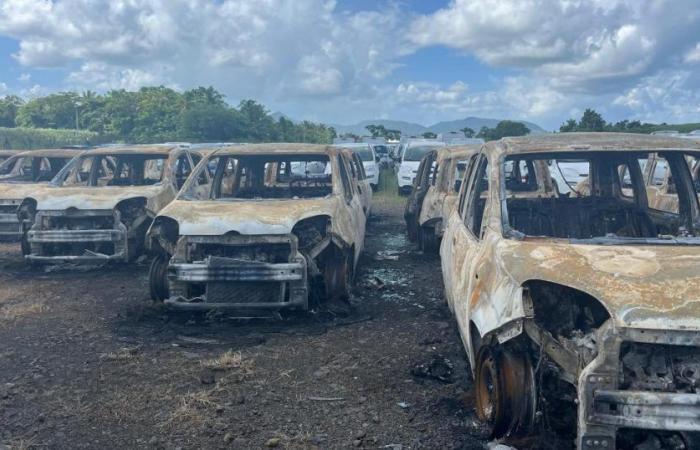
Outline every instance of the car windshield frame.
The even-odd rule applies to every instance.
[[[13,184],[25,184],[50,183],[65,167],[69,165],[74,156],[47,155],[31,154],[18,154],[11,157],[0,163],[0,183]],[[51,168],[55,162],[62,162],[61,167],[56,171],[50,169],[49,177],[41,180],[35,178],[38,176],[34,172],[34,159],[40,159],[39,166],[44,163],[40,161],[46,160]],[[28,158],[32,160],[32,168],[31,179],[19,179],[24,175],[21,170],[25,166],[24,162]],[[8,168],[7,173],[1,173]],[[39,170],[41,173],[41,166]]]
[[[288,201],[296,201],[306,199],[321,199],[336,195],[340,192],[334,169],[337,164],[333,161],[340,156],[323,153],[286,153],[264,152],[259,154],[239,153],[214,153],[202,159],[196,167],[178,195],[178,200],[191,201],[233,202]],[[250,167],[254,159],[265,161],[263,165],[262,184],[275,183],[280,182],[279,176],[284,168],[283,163],[289,163],[289,168],[286,174],[295,182],[303,181],[307,184],[307,188],[312,184],[326,183],[331,190],[322,196],[259,197],[221,196],[221,186],[217,187],[217,183],[222,183],[225,171],[230,170],[236,171],[234,179],[242,177],[242,168]],[[325,163],[327,167],[322,171],[306,172],[303,178],[294,173],[295,164],[300,162],[311,163]],[[269,164],[276,164],[275,180],[269,179],[271,173]],[[239,161],[245,161],[246,165],[238,167]],[[261,177],[259,172],[253,177]],[[240,190],[240,185],[235,188]],[[219,195],[215,195],[218,189]]]
[[[56,176],[52,182],[53,185],[60,187],[101,188],[127,188],[157,186],[162,185],[167,178],[167,173],[169,164],[170,154],[166,153],[157,153],[147,152],[131,153],[114,152],[112,153],[87,153],[79,156],[65,166]],[[130,159],[134,159],[146,161],[153,160],[163,161],[159,168],[160,172],[157,180],[148,178],[154,182],[142,183],[108,184],[115,180],[115,173],[120,163],[128,163]],[[107,184],[100,185],[94,167],[96,157],[98,158],[102,167],[98,170],[110,169],[111,175]],[[89,159],[94,159],[90,164],[90,172],[79,176],[88,176],[86,180],[74,183],[69,183],[68,179],[73,176],[77,176],[80,169]],[[143,171],[147,170],[144,166]],[[144,180],[146,180],[144,173]]]

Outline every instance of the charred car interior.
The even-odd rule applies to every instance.
[[[689,162],[696,162],[696,154],[670,151],[657,153],[573,152],[567,155],[549,154],[507,158],[506,164],[511,163],[517,169],[505,175],[505,186],[508,193],[505,210],[510,230],[529,236],[575,239],[657,239],[666,240],[691,238],[698,222],[697,191],[689,170]],[[663,163],[669,169],[671,178],[683,183],[684,190],[674,192],[675,198],[685,198],[681,210],[676,213],[654,208],[649,204],[640,161],[644,161],[653,156],[659,164]],[[571,184],[571,190],[564,195],[551,189],[551,194],[535,198],[519,194],[538,190],[534,167],[543,166],[553,158],[556,164],[571,160],[589,166],[590,177],[585,181],[576,185]]]
[[[156,255],[150,273],[152,298],[178,307],[200,309],[221,308],[252,314],[289,309],[309,309],[325,299],[346,301],[348,290],[363,243],[365,216],[351,167],[352,157],[350,151],[317,146],[252,145],[218,151],[201,164],[176,201],[166,208],[155,221],[148,235],[151,249]]]
[[[130,261],[144,253],[145,233],[158,211],[173,199],[200,157],[183,149],[164,146],[136,147],[117,149],[98,149],[89,151],[66,167],[56,176],[50,187],[25,200],[22,211],[25,217],[25,231],[23,239],[23,252],[30,263],[70,262]]]

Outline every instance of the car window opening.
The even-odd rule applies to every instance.
[[[579,239],[639,239],[663,241],[694,238],[700,231],[698,227],[698,189],[697,176],[692,170],[697,164],[697,155],[676,151],[657,152],[585,152],[556,155],[543,153],[512,156],[505,159],[502,170],[506,200],[507,224],[511,229],[528,236],[537,237]],[[650,167],[647,161],[652,161],[655,167]]]
[[[270,199],[323,198],[333,193],[332,172],[329,158],[325,155],[222,155],[211,158],[207,163],[200,167],[199,171],[208,171],[209,176],[205,184],[193,183],[183,195],[183,199],[197,199],[208,198],[214,200],[252,199],[257,200]]]

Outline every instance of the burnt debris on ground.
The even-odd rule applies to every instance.
[[[425,256],[405,240],[401,202],[378,200],[368,225],[366,247],[353,288],[350,312],[342,315],[326,312],[284,316],[281,320],[233,320],[224,314],[178,313],[152,306],[147,293],[147,275],[142,266],[112,266],[88,272],[37,272],[13,262],[21,257],[18,245],[0,245],[2,291],[0,301],[0,443],[10,447],[93,448],[116,447],[145,448],[348,448],[482,448],[488,440],[473,414],[467,363],[442,295],[442,282],[438,263],[426,263]],[[427,364],[429,379],[411,373],[419,364]],[[441,359],[453,366],[451,371],[430,364]]]

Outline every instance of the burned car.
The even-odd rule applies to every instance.
[[[219,149],[201,163],[176,200],[164,209],[156,219],[148,233],[148,244],[155,255],[149,274],[151,297],[174,307],[194,309],[226,309],[243,314],[265,314],[288,310],[306,310],[325,300],[345,300],[364,242],[365,216],[352,174],[352,156],[347,150],[319,145],[289,144],[255,144]]]
[[[700,417],[700,207],[690,168],[700,157],[700,144],[668,137],[601,133],[570,133],[537,137],[509,138],[486,144],[480,153],[471,157],[457,206],[450,217],[440,251],[448,304],[454,313],[474,374],[477,413],[495,436],[525,435],[547,428],[570,436],[580,449],[647,448],[697,448]],[[679,201],[676,213],[657,209],[649,203],[642,166],[650,157],[667,162]],[[550,173],[550,161],[585,163],[588,176],[586,190],[567,180],[570,190],[562,194]]]
[[[5,161],[16,154],[24,152],[23,150],[0,150],[0,163],[4,162]]]
[[[407,201],[404,216],[406,222],[409,240],[414,242],[418,241],[420,249],[426,252],[436,253],[443,235],[444,227],[452,210],[456,203],[468,157],[480,150],[480,145],[461,146],[438,148],[424,156],[419,166],[411,193]]]
[[[48,184],[69,161],[84,152],[76,150],[38,150],[16,153],[0,165],[0,237],[4,240],[20,240],[23,234],[23,226],[18,215],[19,209],[25,198],[32,196]]]
[[[61,170],[49,187],[24,200],[19,213],[28,226],[24,233],[22,251],[29,262],[44,263],[68,261],[81,262],[129,261],[143,254],[145,233],[158,212],[173,199],[201,157],[179,146],[156,145],[100,148],[87,151]]]

